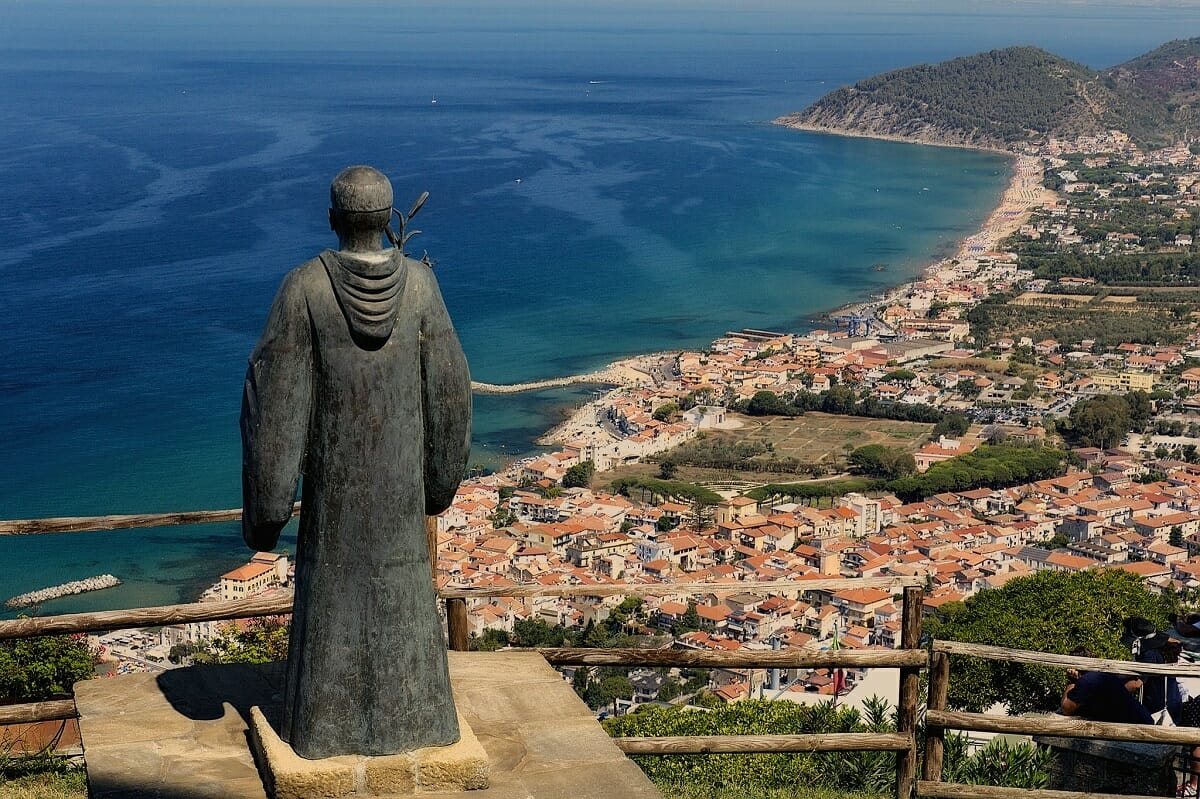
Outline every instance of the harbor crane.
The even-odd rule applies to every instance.
[[[842,315],[832,316],[831,320],[835,322],[839,327],[843,324],[846,325],[848,333],[851,337],[856,337],[860,335],[869,336],[875,323],[875,319],[872,316],[858,313],[851,313]]]

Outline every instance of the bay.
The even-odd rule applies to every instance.
[[[240,500],[237,418],[243,367],[283,273],[334,242],[325,222],[328,180],[348,163],[373,163],[393,178],[400,208],[428,189],[412,250],[429,253],[477,380],[511,382],[582,372],[624,355],[703,344],[736,327],[803,329],[815,315],[907,279],[981,223],[1007,180],[1007,163],[994,154],[804,134],[764,124],[846,81],[946,53],[953,44],[915,26],[899,38],[859,11],[787,19],[781,32],[765,10],[729,25],[717,14],[674,16],[655,6],[640,28],[578,10],[553,20],[518,10],[504,16],[459,3],[442,12],[350,6],[336,26],[323,6],[224,8],[220,23],[207,6],[171,13],[151,3],[127,3],[35,24],[19,4],[4,5],[0,55],[0,232],[6,245],[0,266],[0,516],[5,518],[236,507]],[[109,571],[127,581],[121,588],[49,603],[46,613],[184,601],[248,555],[234,525],[0,539],[0,597]],[[476,399],[475,460],[489,466],[531,450],[533,438],[589,392],[575,389]],[[1108,51],[1137,45],[1110,35]],[[327,42],[306,47],[304,33]]]

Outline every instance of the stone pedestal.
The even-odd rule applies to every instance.
[[[426,748],[389,756],[339,756],[316,760],[301,759],[279,736],[260,708],[256,706],[251,709],[250,740],[269,795],[274,799],[337,799],[341,797],[382,797],[480,790],[488,787],[488,758],[466,720],[459,714],[460,741],[452,745]]]
[[[281,664],[262,666],[230,665],[181,668],[158,676],[135,675],[77,683],[76,701],[92,799],[268,799],[263,780],[251,752],[250,731],[254,705],[266,709],[279,700],[283,676]],[[642,772],[620,752],[565,681],[536,652],[519,652],[449,653],[451,679],[458,711],[474,733],[490,764],[490,787],[478,791],[422,793],[422,799],[547,799],[568,796],[574,799],[662,799]]]
[[[1035,736],[1033,741],[1053,748],[1056,758],[1051,770],[1049,789],[1149,796],[1176,796],[1176,779],[1171,760],[1179,750],[1178,746],[1162,744],[1068,738],[1049,736]]]

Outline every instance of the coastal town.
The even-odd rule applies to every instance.
[[[628,358],[599,373],[549,382],[604,382],[611,386],[540,440],[547,451],[462,482],[451,508],[437,518],[437,575],[441,587],[635,585],[645,601],[602,596],[498,598],[470,602],[468,619],[473,647],[531,644],[549,631],[597,642],[612,634],[635,636],[646,645],[711,650],[898,647],[901,614],[894,593],[884,589],[753,591],[754,583],[833,577],[918,577],[924,579],[926,614],[1036,571],[1122,570],[1141,577],[1150,588],[1185,598],[1200,596],[1200,337],[1184,286],[1168,308],[1171,323],[1124,341],[1111,317],[1159,314],[1152,288],[1104,286],[1088,276],[1042,277],[1030,250],[1056,255],[1123,253],[1148,248],[1188,259],[1200,203],[1200,159],[1185,146],[1143,154],[1116,132],[1071,142],[1052,140],[1015,158],[1012,182],[982,228],[916,280],[871,301],[830,315],[827,327],[802,333],[731,331],[705,349]],[[603,703],[601,714],[652,701],[728,702],[763,696],[798,701],[881,692],[866,673],[718,669],[708,673],[634,671],[629,694]],[[1079,320],[1094,306],[1105,334],[1060,339],[1030,331],[982,337],[978,310],[1000,302],[1014,308],[1067,309]],[[998,450],[1061,452],[1069,448],[1068,460],[1054,474],[1026,479],[920,482],[975,454]],[[286,590],[292,569],[285,555],[261,555],[222,576],[205,598],[236,599]],[[142,643],[162,667],[183,660],[221,632],[221,623],[163,629]],[[790,436],[811,436],[806,457],[782,457],[783,439],[752,448],[737,436],[765,420],[787,422]],[[1115,429],[1084,427],[1083,409],[1115,396],[1143,406]],[[700,596],[650,590],[655,584],[721,582],[724,586]],[[147,667],[146,653],[117,638],[100,642]],[[718,441],[739,458],[707,469]],[[1136,205],[1137,232],[1110,223]]]

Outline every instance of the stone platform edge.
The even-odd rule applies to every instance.
[[[405,797],[428,793],[478,790],[489,787],[489,765],[487,755],[466,720],[459,714],[460,741],[447,746],[425,748],[389,756],[363,756],[351,755],[315,760],[302,759],[279,736],[257,705],[250,710],[249,732],[253,751],[262,772],[268,795],[275,799],[320,799],[344,797]]]

